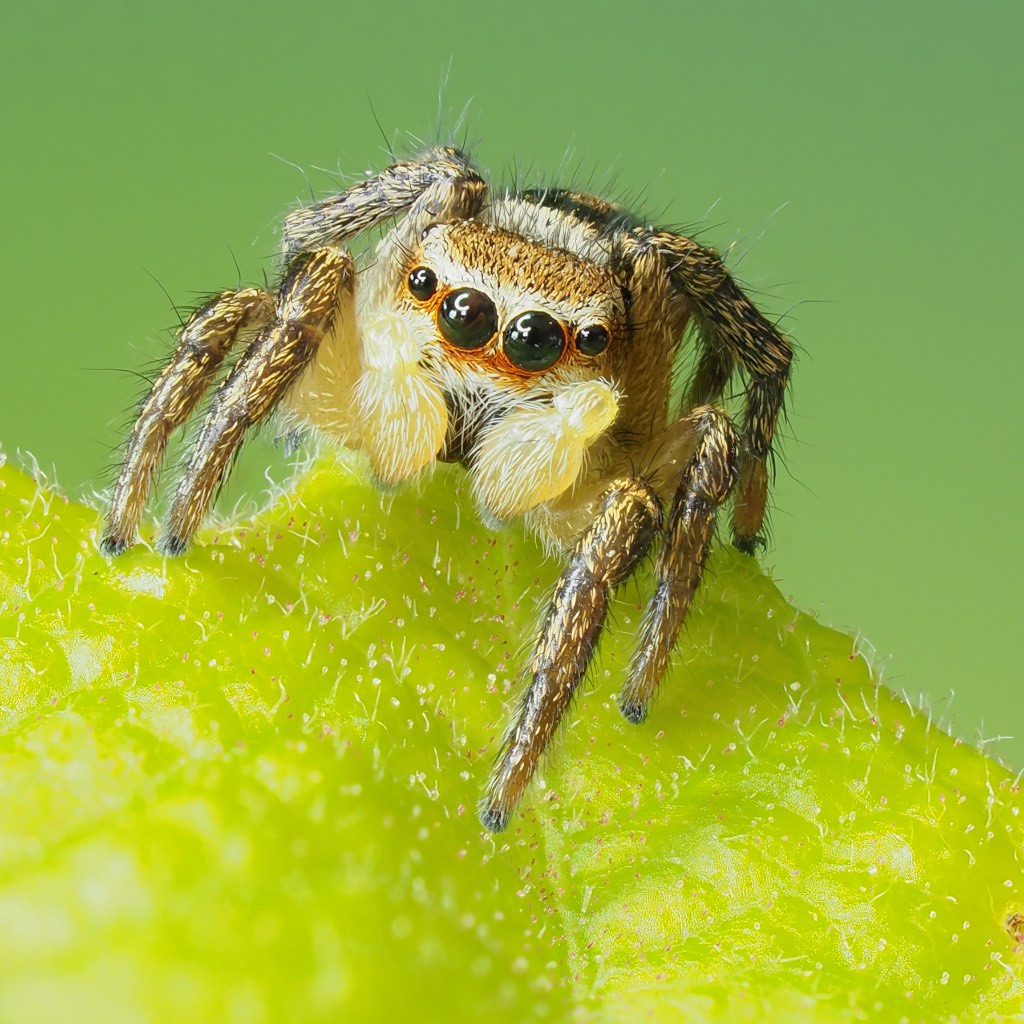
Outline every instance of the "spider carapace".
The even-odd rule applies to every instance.
[[[792,355],[790,345],[742,292],[714,251],[676,233],[649,227],[615,204],[575,191],[543,188],[495,194],[460,151],[438,147],[286,217],[283,272],[277,288],[227,290],[194,312],[181,331],[177,348],[141,407],[110,502],[101,547],[112,556],[132,544],[168,436],[191,415],[233,345],[245,348],[217,388],[176,490],[160,543],[165,553],[180,554],[190,542],[247,431],[278,408],[327,437],[364,453],[375,477],[388,487],[410,480],[439,460],[462,463],[483,517],[494,525],[520,517],[566,560],[529,660],[527,691],[504,742],[480,806],[481,821],[491,831],[505,829],[591,660],[612,594],[656,545],[655,581],[618,703],[628,721],[642,723],[700,582],[718,511],[731,497],[733,542],[749,553],[760,539],[773,437],[782,408]],[[676,400],[671,379],[689,326],[700,344],[692,380]],[[388,220],[394,222],[365,266],[358,268],[345,243]],[[743,421],[736,425],[718,403],[736,374],[744,380]]]

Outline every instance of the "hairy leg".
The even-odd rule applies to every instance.
[[[165,553],[178,554],[185,549],[202,520],[247,430],[269,414],[313,359],[325,334],[331,331],[337,316],[353,316],[355,273],[351,256],[327,248],[302,255],[293,261],[279,289],[274,319],[263,329],[218,388],[179,485],[160,544]]]
[[[716,511],[728,498],[737,478],[737,458],[738,440],[727,413],[713,407],[704,407],[694,411],[679,423],[697,436],[696,449],[684,468],[666,521],[664,543],[658,560],[656,589],[647,609],[638,645],[619,699],[620,710],[628,720],[638,724],[645,719],[649,702],[666,671],[671,653],[700,582],[713,535]]]
[[[486,189],[484,181],[460,151],[447,147],[440,147],[428,151],[416,160],[397,162],[379,174],[353,185],[342,193],[315,204],[297,209],[286,217],[285,228],[286,251],[289,255],[315,248],[340,245],[350,238],[414,207],[418,208],[410,226],[417,235],[406,240],[410,247],[430,221],[471,217],[482,203]]]
[[[171,435],[192,413],[233,343],[264,324],[273,315],[274,296],[258,288],[223,292],[193,313],[180,333],[177,349],[143,403],[128,441],[124,458],[112,495],[100,548],[107,555],[120,554],[133,543],[154,476]]]
[[[603,625],[612,591],[636,569],[660,526],[661,512],[657,496],[639,479],[626,479],[613,484],[605,495],[599,514],[573,548],[569,562],[559,579],[530,664],[531,681],[516,720],[509,733],[479,809],[482,824],[492,831],[504,830],[576,690],[586,672]]]
[[[704,349],[689,399],[693,402],[718,402],[735,366],[744,369],[748,379],[743,427],[744,443],[740,458],[736,500],[733,512],[734,543],[742,550],[752,554],[759,540],[767,501],[768,469],[776,426],[782,413],[792,357],[792,346],[752,303],[729,274],[717,252],[669,231],[635,231],[623,244],[623,254],[633,262],[654,247],[673,281],[692,305],[700,325]]]

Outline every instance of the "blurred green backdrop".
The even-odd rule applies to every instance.
[[[798,604],[871,640],[891,688],[926,693],[937,714],[965,738],[991,740],[988,750],[1024,767],[1024,710],[1018,652],[1023,560],[1019,540],[1021,414],[1016,395],[1024,357],[1015,309],[1021,278],[1024,5],[1003,3],[653,3],[381,4],[275,3],[55,3],[11,6],[0,16],[0,81],[3,99],[3,368],[0,377],[0,441],[31,453],[73,494],[103,486],[141,383],[133,374],[166,351],[176,312],[207,292],[273,275],[278,219],[294,203],[387,161],[382,134],[408,150],[402,131],[429,140],[470,102],[465,131],[481,166],[499,177],[514,166],[545,179],[582,176],[625,196],[643,192],[645,209],[727,250],[740,278],[801,346],[784,457],[775,491],[774,544],[763,560]],[[268,457],[266,444],[250,449],[232,493],[259,487]]]

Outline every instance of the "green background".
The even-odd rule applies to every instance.
[[[0,440],[32,454],[74,495],[104,486],[140,385],[135,373],[166,351],[176,312],[207,292],[273,275],[278,218],[295,203],[387,161],[382,135],[405,151],[450,125],[469,102],[464,131],[480,164],[496,177],[532,169],[540,179],[582,180],[625,196],[640,194],[651,216],[692,227],[729,256],[740,278],[801,347],[782,466],[775,489],[774,542],[763,561],[798,604],[871,640],[891,687],[926,694],[937,715],[968,739],[1016,735],[986,748],[1024,767],[1024,717],[1018,654],[1022,567],[1019,538],[1022,344],[1015,301],[1020,288],[1024,7],[1020,4],[870,3],[424,4],[184,3],[172,5],[58,3],[0,14],[0,93],[3,97],[3,370],[0,376]],[[253,447],[233,494],[262,480],[267,447]]]

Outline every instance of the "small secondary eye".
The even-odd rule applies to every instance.
[[[504,351],[512,364],[524,370],[537,371],[549,368],[557,362],[565,346],[565,334],[561,325],[547,313],[540,311],[529,311],[514,318],[504,331]]]
[[[412,270],[408,277],[408,287],[411,294],[416,298],[422,301],[429,299],[437,290],[437,279],[435,273],[428,268],[420,266]]]
[[[448,341],[461,348],[474,349],[484,346],[497,332],[497,313],[493,302],[487,295],[475,289],[463,288],[449,293],[442,302],[439,313],[438,322],[441,332]]]
[[[583,327],[576,333],[576,345],[580,352],[586,355],[596,355],[604,351],[609,342],[609,331],[602,325],[598,324]]]

